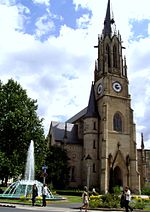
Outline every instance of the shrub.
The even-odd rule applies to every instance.
[[[93,208],[101,208],[102,206],[102,200],[100,195],[96,196],[91,195],[90,198],[90,207]]]
[[[114,194],[120,194],[121,192],[121,188],[119,186],[115,186],[114,188],[113,186],[113,190]]]
[[[104,194],[106,195],[92,196],[90,198],[90,207],[96,208],[94,207],[103,208],[119,208],[120,206],[120,199],[117,195],[111,194]]]
[[[141,194],[144,195],[149,195],[150,197],[150,188],[144,188],[141,190]]]
[[[140,199],[138,199],[131,201],[130,205],[135,209],[144,209],[145,208],[145,204],[143,200],[139,198]]]
[[[27,200],[26,199],[26,196],[20,196],[20,200],[23,201]]]

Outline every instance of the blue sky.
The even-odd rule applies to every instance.
[[[149,34],[148,27],[150,23],[150,20],[148,19],[137,20],[135,19],[131,19],[130,22],[131,28],[131,32],[133,33],[131,37],[130,36],[129,41],[131,40],[135,41],[136,39],[137,41],[141,39],[141,38],[145,38],[149,37]]]
[[[1,80],[5,83],[8,79],[12,78],[20,83],[23,88],[27,90],[28,96],[38,101],[38,115],[45,120],[43,123],[45,131],[45,135],[47,135],[51,121],[65,121],[87,106],[91,85],[94,78],[93,71],[98,52],[92,47],[97,44],[98,36],[102,31],[105,14],[106,12],[107,0],[10,0],[0,0],[0,70]],[[150,15],[149,11],[150,5],[150,0],[128,0],[124,1],[116,0],[111,0],[111,7],[113,12],[117,30],[119,30],[123,40],[123,44],[126,48],[123,53],[127,58],[129,85],[132,102],[132,107],[134,111],[134,118],[137,130],[137,143],[140,144],[140,133],[143,132],[146,147],[150,149],[150,132],[149,128],[150,124],[150,58]]]
[[[36,31],[39,25],[41,26],[40,30],[40,32],[42,27],[42,32],[39,36],[35,37],[41,41],[45,41],[50,37],[48,36],[53,36],[58,37],[60,34],[60,29],[62,25],[65,25],[73,29],[77,29],[78,27],[76,20],[83,16],[84,15],[88,15],[90,19],[92,15],[92,11],[90,9],[81,7],[82,6],[78,5],[77,9],[76,6],[73,1],[74,0],[64,0],[58,1],[54,0],[48,1],[37,1],[25,0],[27,1],[21,0],[16,0],[15,4],[19,6],[20,8],[20,4],[25,8],[19,12],[24,17],[23,32],[26,33],[33,35],[37,34]],[[86,28],[87,28],[89,20],[81,27]]]

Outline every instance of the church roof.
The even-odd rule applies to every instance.
[[[83,118],[87,111],[87,107],[85,108],[75,115],[66,121],[68,123],[73,123],[80,119],[81,118]]]
[[[69,123],[65,123],[52,121],[51,124],[51,130],[54,137],[55,141],[63,141],[64,139],[64,137],[65,133],[67,137],[66,140],[67,138],[67,143],[73,143],[71,144],[78,143],[79,143],[79,140],[77,136],[77,126],[73,124]],[[65,126],[66,124],[66,128]]]
[[[95,98],[94,86],[92,82],[91,90],[90,94],[89,101],[86,114],[85,114],[84,118],[91,117],[97,117],[98,116],[98,112]]]

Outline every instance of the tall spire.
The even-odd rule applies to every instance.
[[[143,133],[141,133],[141,149],[144,149],[144,142],[143,137]]]
[[[114,22],[114,19],[111,19],[110,8],[110,0],[108,0],[107,9],[105,18],[104,23],[104,27],[103,32],[104,36],[109,35],[107,36],[111,36],[112,29],[111,28],[111,24],[115,23]]]
[[[95,98],[94,85],[92,81],[91,91],[90,94],[89,101],[86,114],[85,114],[84,118],[91,117],[97,117],[98,115],[97,107]]]

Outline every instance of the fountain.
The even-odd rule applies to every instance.
[[[42,196],[42,191],[43,183],[40,182],[34,179],[35,172],[34,169],[34,143],[35,142],[31,141],[28,151],[27,156],[26,166],[25,171],[25,175],[23,180],[19,180],[13,183],[5,190],[3,194],[0,195],[1,198],[10,198],[14,199],[27,198],[31,199],[32,195],[32,188],[33,184],[37,184],[36,185],[38,189],[38,196]],[[50,190],[49,189],[49,194],[47,195],[47,199],[54,199],[54,197],[52,194]]]

